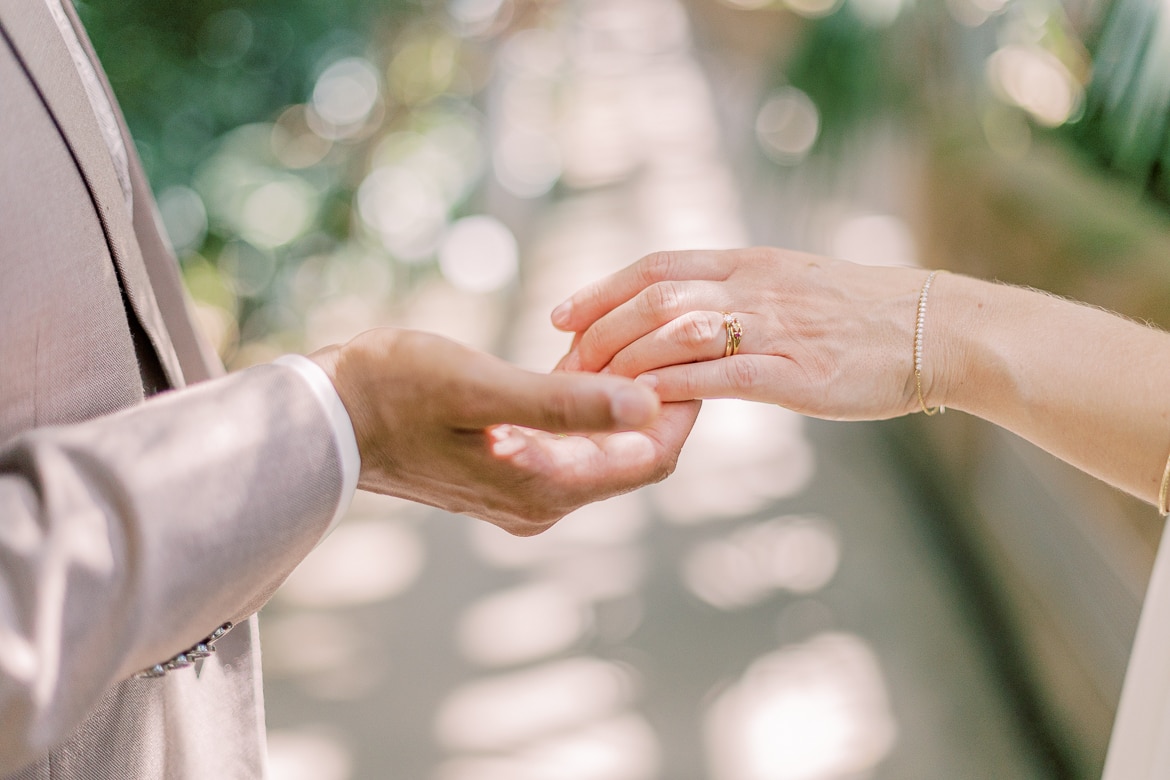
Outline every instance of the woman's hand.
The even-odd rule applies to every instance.
[[[919,409],[913,366],[914,335],[918,297],[927,272],[916,268],[868,267],[775,248],[657,253],[579,291],[552,313],[556,327],[577,333],[573,348],[560,365],[564,370],[605,371],[641,379],[655,387],[663,401],[718,397],[736,397],[776,403],[808,415],[836,419],[883,419]],[[932,339],[928,310],[923,367],[923,392],[932,405],[943,402],[942,394],[931,391],[945,361],[940,342]],[[738,354],[724,358],[727,336],[722,312],[731,312],[742,324],[743,334]]]

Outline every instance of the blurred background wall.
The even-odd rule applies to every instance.
[[[121,101],[206,330],[231,368],[342,340],[374,324],[427,328],[545,371],[568,345],[548,324],[548,311],[575,288],[657,249],[777,244],[869,263],[919,263],[1049,289],[1167,326],[1170,321],[1170,10],[1159,0],[272,0],[85,1],[78,6]],[[522,540],[421,507],[359,494],[348,521],[296,572],[262,616],[273,771],[275,777],[553,780],[1095,777],[1099,772],[1160,524],[1153,511],[1073,472],[1022,442],[959,414],[862,426],[808,421],[777,408],[708,402],[676,474],[661,485],[583,510],[540,538]]]

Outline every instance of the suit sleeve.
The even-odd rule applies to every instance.
[[[123,412],[73,426],[35,429],[0,446],[0,774],[72,730],[109,686],[190,646],[226,621],[238,622],[258,609],[328,529],[342,491],[341,460],[329,418],[306,382],[287,366],[264,366],[163,395]]]

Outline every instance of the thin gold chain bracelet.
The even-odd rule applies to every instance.
[[[923,391],[922,378],[924,332],[928,295],[932,283],[940,271],[934,270],[926,277],[919,295],[914,340],[914,372],[917,396],[923,411],[928,417],[938,413],[945,413],[945,405],[932,408],[928,407]],[[1164,492],[1166,486],[1164,481]]]

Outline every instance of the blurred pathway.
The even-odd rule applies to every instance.
[[[583,509],[540,537],[518,540],[482,523],[391,500],[359,494],[347,521],[296,571],[262,616],[274,778],[385,778],[451,780],[827,780],[851,778],[1040,778],[958,604],[955,585],[932,552],[919,511],[873,427],[812,422],[778,408],[725,401],[707,403],[675,474],[663,484]],[[725,155],[722,121],[746,86],[716,96],[695,52],[688,13],[674,0],[609,0],[571,4],[556,26],[519,33],[502,50],[488,110],[496,178],[483,209],[507,222],[519,237],[523,282],[509,295],[486,302],[437,284],[418,296],[408,317],[542,371],[553,364],[567,344],[547,323],[550,309],[572,290],[654,249],[733,246],[785,238],[784,228],[748,230],[768,221],[757,205],[789,197],[755,198],[759,186],[734,172],[750,154]]]

